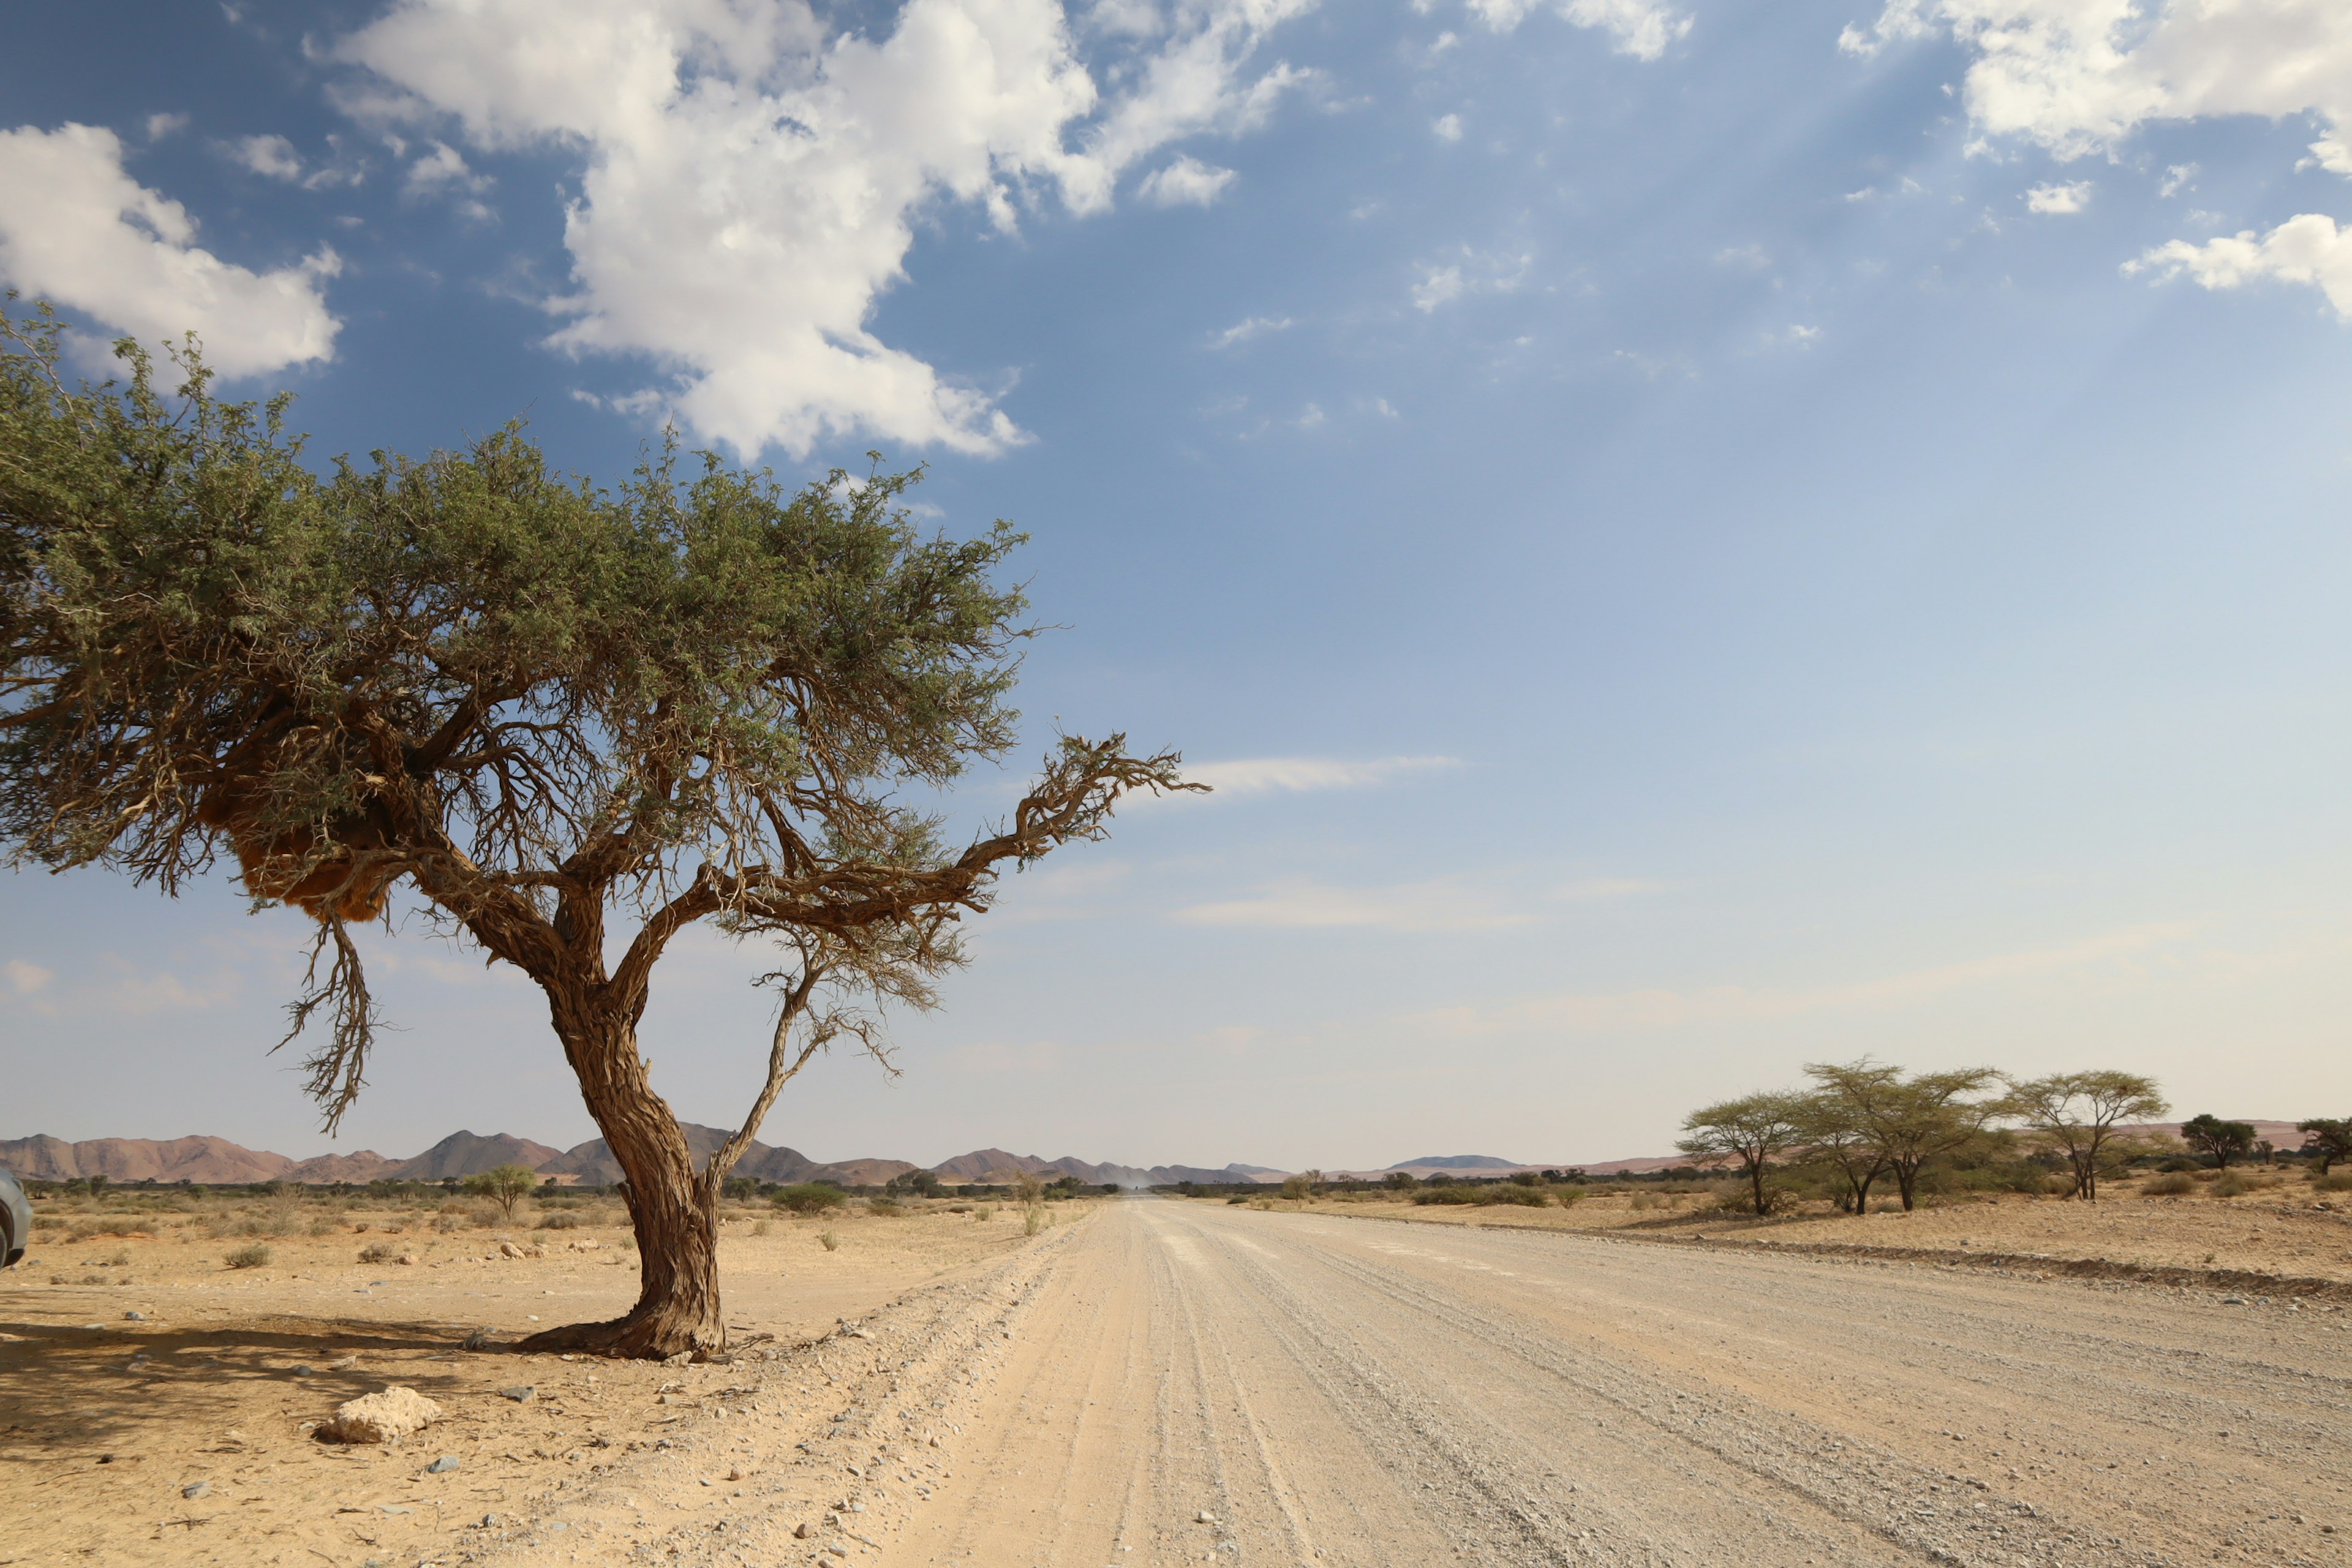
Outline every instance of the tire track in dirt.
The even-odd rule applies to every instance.
[[[2223,1561],[2343,1565],[2352,1517],[2352,1468],[2330,1433],[2347,1404],[2344,1339],[2317,1313],[2234,1310],[2176,1290],[1646,1247],[1526,1232],[1399,1236],[1403,1227],[1151,1200],[1113,1205],[1067,1240],[1024,1300],[1023,1335],[962,1436],[961,1467],[883,1547],[885,1564],[1055,1565],[1538,1563],[1624,1564],[1923,1563],[2096,1568]],[[2195,1429],[2219,1420],[2234,1436],[2192,1445]]]

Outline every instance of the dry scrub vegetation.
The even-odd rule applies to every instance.
[[[1843,1213],[1828,1198],[1792,1199],[1771,1218],[1759,1221],[1747,1209],[1745,1183],[1730,1180],[1456,1183],[1435,1203],[1428,1187],[1335,1191],[1241,1198],[1249,1207],[1308,1210],[1427,1223],[1607,1232],[1666,1238],[1703,1236],[1712,1242],[1936,1251],[1961,1255],[2009,1254],[2070,1261],[2101,1260],[2126,1268],[2232,1272],[2352,1284],[2352,1183],[2342,1174],[2260,1168],[2148,1173],[2105,1185],[2096,1205],[2057,1194],[1967,1189],[1923,1194],[1918,1208],[1906,1214],[1894,1199],[1880,1200],[1860,1217]]]

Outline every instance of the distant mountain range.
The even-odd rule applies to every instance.
[[[394,1159],[368,1151],[297,1160],[205,1135],[170,1140],[99,1139],[70,1142],[45,1135],[0,1142],[0,1168],[30,1179],[58,1181],[102,1174],[110,1181],[238,1184],[283,1180],[307,1184],[362,1183],[382,1179],[435,1182],[478,1173],[503,1164],[520,1164],[570,1184],[607,1184],[620,1180],[620,1169],[601,1138],[564,1151],[506,1133],[485,1137],[462,1130],[411,1159]],[[1146,1168],[1066,1156],[1052,1161],[987,1147],[929,1166],[943,1182],[998,1184],[1023,1173],[1074,1177],[1086,1184],[1140,1187],[1185,1182],[1279,1184],[1290,1172],[1235,1163],[1221,1168],[1165,1165]],[[877,1157],[820,1163],[792,1149],[752,1142],[732,1173],[778,1184],[825,1180],[850,1186],[877,1185],[921,1168],[908,1162]],[[1593,1163],[1551,1162],[1530,1165],[1486,1155],[1429,1156],[1374,1171],[1332,1171],[1331,1178],[1377,1180],[1389,1173],[1495,1175],[1524,1170],[1580,1168],[1593,1175],[1649,1172],[1688,1163],[1688,1157],[1676,1154]],[[688,1123],[682,1127],[698,1166],[730,1135],[726,1130]],[[2289,1121],[2255,1120],[2256,1135],[2284,1150],[2298,1147],[2302,1137]],[[2117,1130],[2151,1135],[2173,1134],[2178,1124],[2161,1123]]]
[[[166,1141],[107,1138],[70,1142],[45,1135],[0,1142],[0,1167],[29,1179],[60,1181],[100,1175],[116,1184],[143,1181],[236,1184],[281,1180],[305,1184],[362,1183],[383,1179],[433,1182],[464,1177],[506,1164],[520,1164],[572,1184],[608,1184],[622,1175],[604,1140],[594,1140],[565,1151],[505,1133],[486,1137],[461,1130],[413,1158],[396,1160],[369,1150],[297,1160],[275,1152],[251,1150],[218,1137],[194,1136]],[[945,1182],[962,1183],[1008,1180],[1019,1173],[1074,1176],[1085,1184],[1145,1186],[1189,1180],[1213,1183],[1280,1179],[1286,1173],[1255,1167],[1134,1166],[1087,1162],[1068,1156],[1051,1161],[991,1148],[971,1152],[929,1168]],[[752,1142],[732,1174],[776,1183],[829,1180],[846,1185],[877,1185],[921,1167],[907,1161],[870,1158],[821,1163],[792,1149]],[[698,1166],[731,1134],[726,1130],[688,1123],[682,1127]]]

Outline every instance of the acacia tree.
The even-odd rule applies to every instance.
[[[2305,1134],[2302,1149],[2306,1157],[2318,1161],[2319,1174],[2326,1176],[2336,1160],[2352,1160],[2352,1119],[2316,1118],[2297,1122],[2297,1131]]]
[[[2095,1203],[2100,1177],[2112,1173],[2147,1146],[2139,1141],[2116,1134],[2118,1122],[2151,1121],[2168,1114],[2169,1107],[2152,1079],[2113,1069],[2053,1074],[2035,1080],[2008,1079],[2008,1092],[2000,1103],[2000,1112],[2020,1121],[2040,1142],[2067,1159],[2075,1197]]]
[[[1980,1098],[1998,1078],[1991,1068],[1963,1068],[1905,1077],[1900,1070],[1865,1058],[1849,1065],[1811,1064],[1804,1069],[1832,1096],[1883,1157],[1885,1170],[1895,1179],[1903,1210],[1914,1210],[1919,1173],[1935,1158],[1956,1152],[1985,1137],[1990,1121],[2001,1110],[2000,1100]]]
[[[1800,1141],[1805,1108],[1802,1096],[1783,1092],[1760,1092],[1700,1108],[1687,1116],[1677,1150],[1695,1156],[1735,1157],[1750,1184],[1753,1212],[1760,1216],[1769,1213],[1770,1203],[1764,1180],[1770,1162]]]
[[[1024,595],[993,580],[1020,537],[1003,523],[974,541],[920,536],[898,501],[916,475],[835,476],[796,491],[707,456],[688,473],[669,443],[614,493],[556,477],[517,428],[417,461],[382,455],[314,474],[285,426],[286,397],[261,406],[216,400],[191,340],[176,396],[159,394],[146,356],[127,342],[128,386],[67,384],[48,312],[0,318],[0,825],[16,863],[114,867],[173,895],[226,852],[255,902],[292,904],[317,924],[309,977],[290,1008],[289,1041],[315,1026],[308,1080],[331,1131],[361,1089],[378,1023],[352,930],[411,900],[431,923],[536,983],[587,1106],[620,1166],[642,1259],[640,1300],[625,1318],[535,1335],[533,1347],[705,1358],[725,1346],[715,1261],[719,1187],[789,1078],[835,1040],[886,1055],[874,1007],[933,1005],[932,982],[960,961],[958,919],[989,908],[998,869],[1103,834],[1124,792],[1181,789],[1175,755],[1129,756],[1122,739],[1065,738],[1007,820],[957,848],[904,793],[930,791],[1010,749]],[[636,1043],[656,966],[673,939],[697,921],[778,947],[777,1012],[762,1087],[743,1122],[699,1171]]]
[[[1886,1153],[1859,1118],[1849,1098],[1826,1088],[1803,1095],[1798,1121],[1800,1137],[1808,1155],[1835,1168],[1846,1189],[1839,1197],[1840,1206],[1857,1216],[1866,1214],[1869,1190],[1887,1172]]]
[[[2211,1156],[2219,1167],[2226,1169],[2231,1159],[2247,1155],[2255,1142],[2256,1130],[2250,1123],[2222,1120],[2210,1113],[2201,1113],[2179,1126],[2181,1139],[2191,1147]]]
[[[511,1221],[521,1200],[538,1188],[539,1181],[536,1172],[529,1167],[509,1163],[467,1177],[462,1184],[466,1190],[486,1197],[497,1204],[507,1219]]]

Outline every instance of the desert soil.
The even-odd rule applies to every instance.
[[[773,1355],[874,1313],[929,1280],[967,1273],[1030,1246],[1018,1211],[1000,1208],[987,1222],[938,1209],[919,1215],[773,1221],[763,1237],[738,1220],[720,1245],[727,1318],[740,1339],[772,1335],[731,1367],[681,1367],[460,1350],[477,1328],[506,1345],[544,1325],[617,1316],[635,1298],[636,1267],[621,1230],[493,1231],[273,1238],[269,1266],[230,1271],[222,1259],[241,1243],[165,1230],[156,1237],[40,1238],[24,1266],[0,1278],[0,1495],[14,1506],[0,1536],[0,1563],[414,1563],[473,1556],[634,1456],[667,1455],[679,1426],[720,1405],[716,1392],[754,1384]],[[309,1434],[340,1402],[396,1384],[437,1402],[448,1417],[399,1448],[319,1444]],[[384,1241],[419,1262],[358,1264],[361,1246]],[[544,1256],[503,1257],[499,1240],[544,1244]],[[428,1475],[422,1468],[446,1454],[458,1468]]]
[[[873,1237],[866,1308],[812,1344],[683,1369],[449,1352],[446,1284],[390,1321],[345,1386],[292,1375],[254,1312],[237,1331],[37,1322],[26,1301],[66,1288],[10,1293],[9,1420],[48,1422],[46,1448],[17,1427],[0,1463],[36,1533],[0,1547],[0,1561],[620,1564],[1144,1567],[1164,1564],[1977,1564],[2352,1563],[2351,1313],[2326,1300],[1678,1244],[1575,1230],[1486,1229],[1142,1198],[1065,1208],[1042,1236],[937,1215],[847,1226],[835,1265]],[[343,1392],[402,1380],[444,1401],[452,1417],[395,1450],[328,1449],[299,1434]],[[121,1385],[92,1427],[26,1403],[66,1356],[94,1358]],[[139,1385],[122,1367],[140,1331],[212,1335],[190,1369]],[[473,1270],[485,1289],[466,1317],[502,1322],[546,1300],[514,1261]],[[142,1415],[158,1399],[178,1412],[158,1431]],[[526,1382],[540,1393],[519,1405],[496,1390]],[[81,1362],[58,1385],[92,1386]],[[774,1243],[814,1247],[805,1228]]]
[[[1631,1228],[1642,1234],[1705,1235],[1713,1242],[2040,1255],[2053,1259],[2100,1259],[2154,1268],[2230,1270],[2352,1283],[2352,1196],[2314,1193],[2304,1182],[2294,1179],[2230,1200],[2207,1196],[2143,1197],[2124,1188],[2094,1204],[2012,1196],[1853,1216],[1831,1214],[1801,1215],[1758,1226],[1717,1214],[1698,1215],[1701,1194],[1664,1194],[1636,1209],[1634,1195],[1604,1190],[1565,1209],[1323,1200],[1306,1205],[1314,1212],[1485,1228],[1501,1225],[1576,1232]]]

